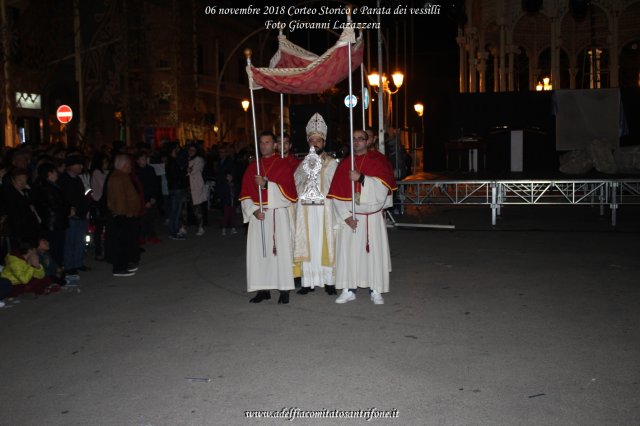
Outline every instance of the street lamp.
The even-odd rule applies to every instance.
[[[368,77],[369,84],[375,88],[376,92],[378,91],[382,81],[382,90],[386,93],[390,95],[396,94],[402,85],[404,80],[404,76],[401,72],[397,71],[392,74],[392,78],[393,82],[396,87],[396,90],[391,90],[389,86],[389,81],[384,73],[380,76],[374,69],[373,71]]]
[[[414,106],[414,110],[415,110],[419,117],[421,122],[421,146],[424,151],[425,143],[425,138],[424,115],[424,106],[421,102],[417,102]],[[416,173],[417,159],[417,144],[414,139],[413,160],[414,164],[413,165],[413,173]]]
[[[424,112],[424,106],[423,104],[418,102],[414,106],[414,108],[419,117],[422,117]]]
[[[244,120],[245,136],[245,137],[247,141],[249,140],[249,136],[250,134],[248,128],[248,114],[245,114],[247,113],[250,106],[250,101],[244,98],[241,102],[242,107],[245,113]]]
[[[385,74],[383,73],[381,77],[374,69],[372,73],[367,76],[369,84],[372,86],[377,93],[381,92],[388,95],[388,121],[391,125],[392,111],[392,95],[396,94],[400,89],[404,81],[404,76],[401,72],[397,71],[391,75],[395,88],[393,91],[390,87],[390,83]],[[383,106],[379,104],[379,108],[383,108]]]

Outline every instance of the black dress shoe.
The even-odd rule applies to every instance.
[[[288,304],[289,302],[289,291],[282,291],[281,289],[280,294],[278,301],[278,304]]]
[[[335,285],[325,285],[325,292],[329,295],[337,295],[337,291]]]
[[[250,303],[259,303],[263,301],[263,300],[267,300],[271,299],[270,292],[268,291],[258,291],[256,295],[256,296],[251,299],[250,298]]]
[[[297,292],[297,294],[305,295],[311,292],[315,291],[315,289],[314,288],[306,287],[301,287]]]

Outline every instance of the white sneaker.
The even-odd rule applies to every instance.
[[[339,304],[343,304],[356,299],[356,296],[354,292],[350,291],[347,289],[343,289],[341,295],[337,298],[335,302]]]
[[[374,304],[379,305],[380,305],[384,304],[384,300],[382,296],[378,291],[374,290],[373,290],[370,295],[371,300]]]
[[[187,236],[187,232],[186,228],[182,227],[179,230],[177,235],[180,236],[186,237]]]
[[[199,228],[196,234],[197,236],[201,236],[204,235],[205,231],[203,227],[199,227]]]
[[[226,230],[226,228],[222,228],[221,234],[222,236],[226,236],[227,235]]]
[[[237,234],[237,232],[236,228],[231,228],[231,234]]]
[[[0,308],[1,308],[5,307],[5,303],[2,301],[0,301]]]

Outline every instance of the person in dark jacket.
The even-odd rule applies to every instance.
[[[181,213],[185,200],[187,185],[187,179],[186,170],[182,169],[177,160],[178,148],[178,144],[172,143],[166,147],[168,153],[165,166],[167,183],[170,201],[169,221],[169,238],[176,240],[184,240],[186,232],[182,231],[185,225],[181,220]]]
[[[48,241],[50,254],[54,261],[59,265],[63,265],[64,259],[64,250],[66,230],[69,228],[69,218],[71,211],[70,207],[61,188],[57,185],[58,177],[58,173],[54,164],[50,163],[43,163],[38,168],[38,178],[34,187],[34,200],[37,211],[41,219],[41,229],[45,238]]]
[[[38,235],[40,220],[31,197],[29,184],[27,184],[29,171],[26,169],[12,169],[7,176],[7,184],[2,186],[3,194],[2,199],[4,208],[8,217],[9,227],[10,245],[16,248],[22,239],[36,239]]]
[[[162,242],[157,236],[155,228],[155,224],[158,214],[157,203],[160,193],[159,180],[153,167],[148,164],[149,158],[145,151],[140,151],[133,156],[136,164],[135,170],[135,174],[142,185],[144,198],[143,213],[140,219],[141,230],[140,239],[141,243],[147,242],[151,244],[156,244]]]
[[[222,236],[227,235],[227,228],[230,228],[230,232],[233,234],[237,233],[236,227],[237,223],[235,210],[239,204],[237,200],[239,189],[237,173],[235,161],[231,154],[230,148],[221,146],[220,159],[216,179],[217,189],[224,215],[222,226]]]
[[[71,214],[68,228],[65,235],[64,262],[64,267],[68,276],[74,276],[78,274],[78,270],[83,271],[90,269],[84,265],[84,260],[86,236],[88,229],[89,198],[85,193],[85,187],[79,176],[83,168],[83,158],[79,155],[70,155],[65,160],[66,168],[65,172],[59,177],[58,183],[71,207]]]

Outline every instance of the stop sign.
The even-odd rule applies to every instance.
[[[63,124],[65,124],[69,123],[72,119],[73,115],[72,110],[68,105],[62,105],[58,107],[56,115],[59,122]]]

